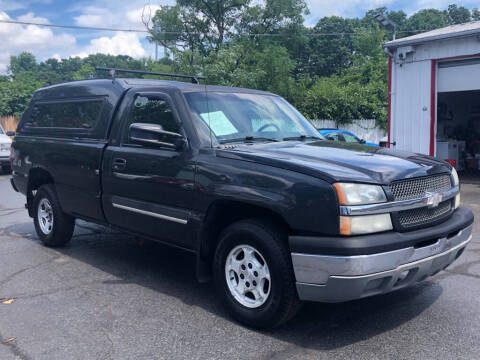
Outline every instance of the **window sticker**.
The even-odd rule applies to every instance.
[[[231,122],[225,115],[222,111],[214,111],[216,112],[205,113],[199,114],[205,122],[210,125],[211,129],[216,136],[220,136],[229,135],[237,132],[237,130]]]

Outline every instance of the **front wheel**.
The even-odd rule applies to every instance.
[[[34,223],[37,234],[44,245],[52,247],[56,247],[66,245],[70,240],[74,230],[75,222],[74,218],[62,211],[57,195],[53,186],[51,185],[43,185],[37,191],[34,198]]]
[[[222,234],[214,258],[214,273],[217,290],[228,310],[236,320],[244,324],[257,328],[268,328],[278,326],[292,318],[299,308],[300,302],[297,296],[290,252],[286,244],[286,234],[274,224],[253,220],[244,220],[230,225]]]

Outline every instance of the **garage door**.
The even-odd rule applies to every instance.
[[[476,90],[480,89],[480,58],[478,59],[471,59],[455,61],[443,62],[439,63],[437,92],[465,91]]]

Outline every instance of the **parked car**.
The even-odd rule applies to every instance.
[[[13,136],[15,134],[10,132],[6,133],[0,124],[0,169],[5,173],[6,173],[10,171],[10,150],[12,141],[11,140],[9,136]]]
[[[170,81],[134,79],[80,81],[46,87],[36,91],[20,122],[13,144],[13,188],[26,195],[28,213],[33,219],[38,237],[47,246],[63,246],[71,239],[76,219],[95,222],[177,247],[195,254],[197,275],[200,282],[214,278],[218,297],[237,321],[260,328],[279,326],[292,317],[303,301],[342,302],[397,290],[421,281],[445,268],[461,255],[471,238],[473,213],[460,205],[459,181],[455,170],[448,164],[428,156],[326,141],[304,117],[281,97],[262,91]]]
[[[328,140],[338,141],[357,144],[361,144],[374,147],[379,147],[379,145],[371,142],[367,142],[363,139],[361,139],[351,132],[346,130],[338,129],[331,129],[321,128],[317,130]]]

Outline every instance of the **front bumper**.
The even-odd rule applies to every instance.
[[[366,247],[362,250],[348,249],[353,255],[342,255],[345,249],[341,246],[338,250],[341,254],[320,254],[315,250],[308,253],[296,252],[300,248],[294,238],[289,241],[296,244],[292,253],[292,261],[297,283],[297,291],[301,300],[326,302],[342,302],[384,293],[399,289],[424,280],[449,266],[455,260],[460,256],[471,239],[473,215],[469,209],[461,208],[456,211],[452,217],[440,226],[436,226],[409,233],[403,233],[401,237],[407,245],[409,236],[417,241],[413,244],[387,251],[371,253],[370,248]],[[378,239],[382,234],[369,235],[378,246]],[[320,238],[319,247],[324,246]],[[365,235],[360,243],[364,245]],[[313,242],[308,242],[310,249]],[[304,244],[306,239],[301,239]],[[335,251],[329,248],[329,252]]]

